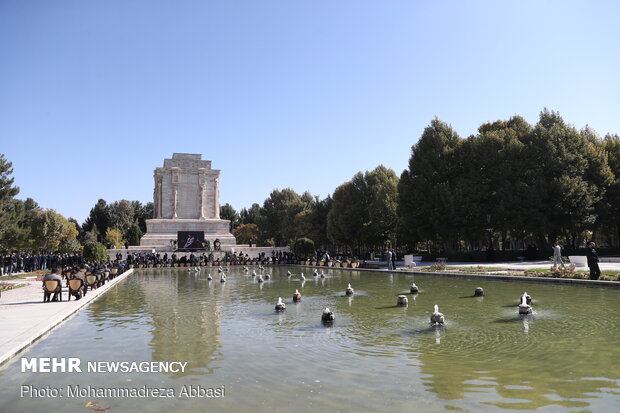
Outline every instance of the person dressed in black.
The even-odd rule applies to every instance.
[[[85,273],[76,267],[74,270],[74,278],[83,280],[82,281],[82,287],[78,292],[74,294],[75,299],[77,300],[81,299],[83,295],[86,295],[87,290]]]
[[[51,301],[57,301],[59,300],[59,296],[61,293],[61,288],[62,278],[55,272],[53,271],[49,274],[44,275],[43,279],[43,283],[45,283],[45,281],[52,280],[56,280],[58,281],[58,285],[51,298]],[[51,294],[44,296],[44,301],[45,301],[49,302]]]
[[[598,263],[599,261],[599,257],[597,251],[595,250],[596,244],[594,241],[588,242],[588,248],[586,253],[587,259],[587,263],[590,270],[590,280],[597,280],[601,274]]]

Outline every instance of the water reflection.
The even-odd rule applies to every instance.
[[[214,358],[214,353],[220,345],[220,337],[219,328],[221,317],[222,301],[228,301],[229,290],[225,283],[219,283],[218,289],[214,287],[199,276],[180,276],[172,277],[167,274],[153,277],[150,282],[141,284],[142,290],[149,303],[147,311],[151,317],[153,329],[151,330],[152,338],[150,342],[153,361],[181,360],[188,361],[189,368],[183,373],[178,373],[176,377],[204,372],[212,373],[207,367]],[[172,279],[176,285],[175,288],[166,288]],[[187,340],[190,336],[195,344],[188,345]]]
[[[223,283],[217,282],[218,289],[213,288],[215,283],[207,279],[207,275],[179,270],[162,270],[157,273],[149,273],[128,279],[118,288],[113,289],[91,305],[87,310],[93,321],[103,323],[103,327],[118,326],[128,327],[128,322],[132,320],[148,324],[150,336],[151,361],[188,361],[187,369],[172,376],[177,378],[187,375],[211,373],[210,363],[218,358],[214,355],[220,346],[220,327],[222,300],[228,300],[228,290]],[[195,343],[189,346],[188,339]]]

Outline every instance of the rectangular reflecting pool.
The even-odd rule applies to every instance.
[[[324,269],[326,278],[314,277],[310,268],[266,267],[271,278],[261,283],[241,268],[233,267],[222,284],[216,268],[204,268],[199,272],[184,269],[144,271],[132,274],[0,371],[0,412],[86,412],[90,411],[191,412],[258,412],[479,411],[604,412],[618,410],[620,395],[620,290],[560,285]],[[35,372],[22,366],[22,360],[33,362],[45,357],[78,359],[82,372]],[[518,316],[518,298],[526,291],[533,299],[533,315]],[[429,320],[435,303],[446,317],[445,327],[431,327]],[[333,325],[321,324],[321,313],[326,306],[335,312]],[[396,307],[398,294],[407,294],[408,307]],[[277,313],[273,307],[281,296],[287,309]],[[475,287],[484,287],[485,297],[472,297]],[[413,281],[421,289],[418,295],[408,293]],[[291,298],[296,289],[304,295],[297,304]],[[349,282],[356,291],[352,297],[344,293]],[[162,366],[173,366],[173,370],[161,372]],[[307,280],[299,280],[302,270]]]

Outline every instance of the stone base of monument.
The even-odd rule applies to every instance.
[[[166,247],[171,246],[171,241],[177,242],[177,231],[203,231],[205,241],[209,241],[210,245],[214,246],[214,242],[217,238],[221,243],[223,250],[227,250],[236,244],[236,239],[229,231],[230,221],[217,219],[152,219],[146,220],[147,232],[140,240],[140,247],[144,248],[153,247]]]

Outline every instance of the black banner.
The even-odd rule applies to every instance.
[[[177,245],[178,251],[192,251],[203,250],[208,249],[208,243],[204,239],[204,231],[177,231]]]

